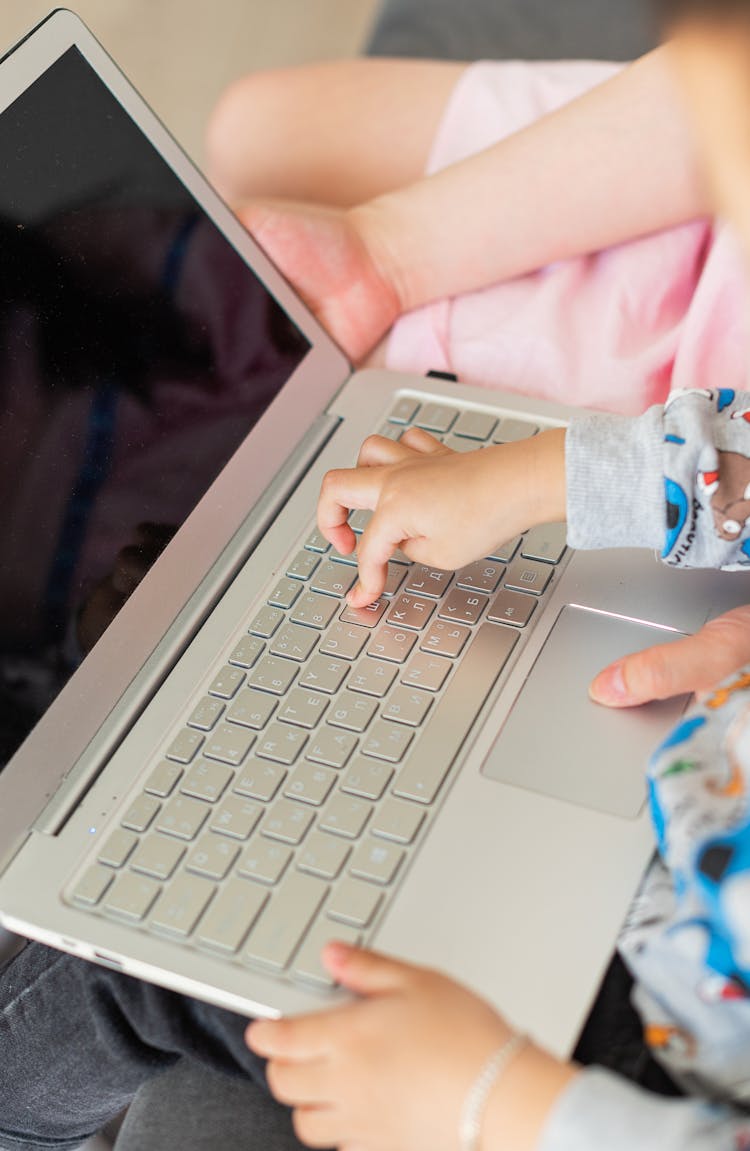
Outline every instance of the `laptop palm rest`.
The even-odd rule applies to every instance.
[[[649,755],[685,709],[686,697],[646,704],[635,708],[609,709],[590,701],[587,686],[596,673],[617,658],[652,645],[681,638],[681,633],[583,608],[568,605],[561,610],[481,770],[490,778],[624,818],[636,818],[646,800],[645,769]]]

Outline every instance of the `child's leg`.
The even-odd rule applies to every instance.
[[[357,59],[249,74],[232,85],[219,100],[209,124],[206,145],[208,174],[229,203],[236,203],[253,196],[277,196],[347,207],[422,176],[432,140],[451,91],[465,66],[454,62],[371,59]]]
[[[264,1082],[261,1061],[249,1052],[243,1040],[244,1018],[33,943],[26,946],[0,973],[0,1146],[5,1151],[40,1151],[53,1146],[60,1151],[76,1148],[128,1104],[141,1085],[185,1055],[212,1068]]]

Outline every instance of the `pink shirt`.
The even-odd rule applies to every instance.
[[[540,271],[416,310],[397,321],[386,347],[387,367],[421,373],[433,369],[453,372],[466,383],[524,393],[583,406],[634,414],[665,398],[671,387],[746,387],[750,341],[742,257],[733,235],[709,221],[697,221],[585,257],[555,264]],[[612,75],[620,65],[596,62],[510,62],[480,62],[467,68],[453,92],[434,140],[427,171],[433,172],[497,141]]]

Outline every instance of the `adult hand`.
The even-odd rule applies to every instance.
[[[324,477],[318,507],[318,527],[339,552],[350,553],[357,544],[358,582],[347,597],[351,607],[363,607],[377,599],[385,585],[388,559],[398,547],[413,561],[451,570],[489,554],[492,548],[534,525],[563,518],[565,495],[564,468],[564,433],[557,428],[526,440],[463,453],[452,452],[422,429],[409,429],[398,443],[379,436],[370,436],[361,448],[357,468],[331,471]],[[347,522],[350,509],[371,509],[374,514],[358,542]]]
[[[324,327],[354,364],[360,362],[388,330],[402,310],[395,275],[390,269],[387,246],[378,243],[377,215],[371,220],[366,208],[346,210],[284,200],[253,200],[237,208],[238,217],[301,296]]]
[[[750,605],[736,608],[708,622],[695,634],[667,644],[658,645],[619,659],[601,671],[591,683],[589,693],[595,701],[610,707],[626,707],[685,693],[701,693],[710,689],[750,660]]]
[[[333,1147],[363,1151],[455,1151],[461,1108],[466,1094],[488,1056],[510,1037],[510,1030],[493,1008],[463,987],[435,971],[414,967],[373,953],[330,943],[323,951],[324,964],[337,980],[363,998],[332,1010],[295,1018],[252,1022],[245,1035],[250,1049],[268,1058],[267,1079],[275,1098],[294,1108],[294,1127],[299,1138],[311,1147]]]

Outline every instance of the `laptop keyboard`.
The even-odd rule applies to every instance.
[[[331,982],[318,960],[321,946],[329,937],[364,942],[382,915],[435,815],[456,755],[509,656],[522,642],[565,554],[565,526],[558,524],[533,529],[455,573],[427,567],[397,553],[389,564],[385,595],[366,609],[349,609],[343,598],[356,579],[356,559],[339,553],[313,528],[265,600],[207,679],[201,696],[187,704],[183,725],[169,734],[127,810],[66,892],[74,905],[290,979],[326,986]],[[533,435],[538,429],[530,422],[401,396],[381,432],[397,440],[409,424],[426,428],[454,449],[465,450]],[[350,521],[359,534],[370,513],[354,512]]]

